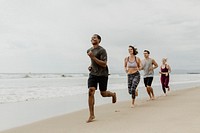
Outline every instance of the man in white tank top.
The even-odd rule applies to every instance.
[[[153,80],[154,72],[154,68],[155,70],[158,66],[158,65],[154,59],[150,58],[149,59],[150,52],[148,50],[144,50],[144,55],[145,59],[143,61],[142,59],[142,64],[143,68],[142,68],[144,72],[143,79],[144,77],[144,83],[148,94],[150,98],[150,100],[153,100],[155,98],[154,95],[153,88],[151,86]]]

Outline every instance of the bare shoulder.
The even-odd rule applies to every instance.
[[[155,59],[151,58],[152,62],[155,63],[156,63]]]
[[[166,67],[169,68],[170,68],[169,64],[166,64]]]
[[[124,61],[128,61],[128,57],[126,57],[125,56]]]
[[[136,57],[137,62],[138,61],[141,61],[139,57]]]

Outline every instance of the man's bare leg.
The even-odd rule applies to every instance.
[[[148,94],[150,98],[151,101],[152,98],[150,89],[147,85],[146,89]]]
[[[89,119],[88,118],[87,123],[94,121],[92,120],[95,119],[94,110],[94,106],[95,100],[94,96],[95,92],[95,88],[93,87],[92,86],[89,90],[88,97],[88,102],[90,114]]]
[[[156,99],[155,98],[153,90],[154,89],[150,86],[149,86],[152,97],[152,100]]]
[[[112,97],[112,103],[116,103],[117,100],[116,93],[115,93],[108,91],[101,91],[102,98],[103,97]]]

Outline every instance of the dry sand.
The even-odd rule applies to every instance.
[[[88,110],[83,110],[61,116],[56,117],[41,121],[31,124],[1,132],[0,133],[200,133],[200,88],[192,88],[187,90],[175,91],[170,93],[165,98],[164,96],[158,97],[152,101],[140,100],[142,101],[136,101],[136,105],[135,108],[131,108],[130,105],[131,101],[123,102],[119,102],[115,104],[108,104],[96,107],[95,108],[95,113],[96,117],[95,121],[89,123],[85,123],[88,118]]]

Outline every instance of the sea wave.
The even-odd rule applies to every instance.
[[[34,74],[32,73],[28,75],[26,74],[0,74],[0,83],[1,81],[0,88],[0,103],[18,102],[23,101],[35,100],[51,98],[62,97],[86,93],[88,92],[87,83],[88,74],[81,73],[75,74],[71,74],[67,73],[63,74]],[[170,85],[177,86],[181,85],[186,86],[187,86],[187,84],[199,85],[200,83],[200,74],[184,74],[180,75],[171,75],[170,80]],[[108,86],[109,90],[120,90],[124,89],[127,90],[127,78],[125,74],[111,74],[109,77],[109,81]],[[160,77],[159,75],[155,75],[154,78],[153,83],[153,87],[161,88]],[[141,90],[145,90],[144,87],[143,79],[141,76],[141,80],[138,86]]]
[[[13,79],[28,78],[77,78],[88,77],[89,74],[87,73],[0,73],[0,79]],[[113,73],[115,74],[110,74],[110,77],[117,78],[124,77],[125,75],[126,74],[117,73]]]
[[[1,73],[0,75],[0,79],[13,79],[28,78],[68,78],[66,77],[70,78],[71,76],[71,78],[76,77],[86,77],[89,75],[85,73],[54,73],[56,74],[48,73]]]

